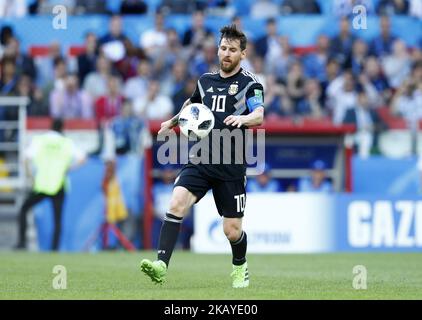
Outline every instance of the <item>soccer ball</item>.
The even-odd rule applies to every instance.
[[[213,114],[211,110],[206,106],[202,104],[198,103],[194,103],[189,105],[184,108],[179,116],[178,122],[182,133],[187,137],[191,136],[201,139],[207,136],[214,126],[215,119]]]

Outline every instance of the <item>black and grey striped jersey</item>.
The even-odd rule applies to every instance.
[[[224,78],[217,72],[203,74],[198,80],[196,89],[190,99],[192,103],[201,103],[205,105],[213,112],[215,119],[214,129],[222,130],[227,128],[235,137],[234,133],[235,127],[224,124],[224,119],[232,114],[245,115],[251,112],[258,106],[263,106],[263,97],[264,99],[263,87],[254,74],[241,68],[237,73],[230,77]],[[210,144],[209,164],[199,164],[199,169],[209,176],[223,180],[232,180],[243,179],[246,171],[245,154],[245,127],[241,127],[236,133],[242,132],[242,141],[235,141],[235,138],[230,138],[231,144],[224,143],[223,138],[218,141],[212,141],[213,134],[209,134]],[[219,163],[215,164],[216,153],[219,153]],[[228,147],[232,149],[226,153],[230,155],[230,159],[227,158],[225,151]],[[239,163],[241,153],[243,161]]]

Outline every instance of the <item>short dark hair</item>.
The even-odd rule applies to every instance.
[[[55,118],[52,120],[51,129],[54,131],[61,133],[63,130],[64,122],[63,124],[63,119],[59,118]]]
[[[221,35],[219,43],[221,43],[222,39],[225,38],[229,40],[239,40],[240,42],[240,47],[242,51],[246,49],[247,42],[247,38],[245,34],[242,31],[238,30],[235,24],[231,24],[222,28],[220,31]]]

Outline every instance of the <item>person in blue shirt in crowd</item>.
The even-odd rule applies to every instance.
[[[269,165],[265,163],[262,173],[258,175],[254,178],[249,181],[248,182],[246,188],[247,188],[247,192],[277,192],[281,191],[278,183],[275,179],[271,177],[271,169]]]
[[[326,165],[324,161],[318,159],[312,163],[311,168],[311,173],[309,177],[299,179],[297,192],[301,192],[332,192],[333,190],[331,181],[327,180],[326,175]]]

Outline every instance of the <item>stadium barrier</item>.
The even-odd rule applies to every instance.
[[[248,194],[244,220],[244,229],[248,235],[248,253],[318,253],[341,252],[422,252],[422,200],[418,197],[389,197],[384,195],[318,194],[266,193],[268,194]],[[195,207],[194,215],[194,235],[192,239],[192,247],[194,252],[201,253],[230,253],[231,249],[222,229],[222,221],[218,214],[211,194],[207,194]]]

